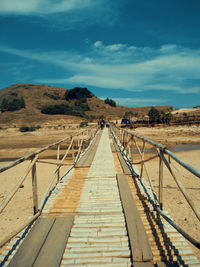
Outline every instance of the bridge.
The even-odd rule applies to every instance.
[[[29,218],[27,222],[14,232],[1,241],[2,252],[0,258],[0,266],[28,267],[33,266],[47,267],[68,266],[134,266],[138,267],[191,266],[200,266],[200,263],[190,244],[200,249],[200,243],[179,227],[164,208],[163,197],[163,163],[167,166],[170,172],[197,218],[199,218],[199,212],[194,205],[186,191],[176,177],[166,156],[167,155],[174,159],[182,166],[200,178],[200,172],[183,162],[164,147],[152,141],[130,133],[113,125],[111,129],[106,127],[102,130],[95,128],[75,134],[70,137],[48,146],[0,168],[1,173],[26,160],[30,160],[30,164],[24,175],[18,182],[9,195],[0,205],[0,213],[4,210],[24,181],[30,172],[32,172],[33,198],[33,216]],[[39,205],[38,201],[36,163],[55,164],[56,170],[44,195]],[[147,169],[145,163],[157,157],[159,161],[159,185],[158,196],[156,196],[149,174],[147,181],[143,178],[143,174]],[[52,147],[56,147],[56,162],[41,160],[39,154]],[[145,146],[146,142],[155,148],[156,154],[147,159],[144,158]],[[133,143],[142,159],[138,162],[134,162],[134,154]],[[61,145],[67,141],[67,148],[61,160]],[[65,161],[68,155],[74,160],[70,165]],[[65,174],[61,177],[60,172],[61,166],[66,168]],[[137,163],[141,166],[140,173],[137,167]],[[141,148],[136,139],[142,142]]]

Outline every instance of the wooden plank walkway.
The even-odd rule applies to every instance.
[[[177,236],[177,232],[162,221],[158,219],[155,213],[144,196],[142,190],[133,179],[131,173],[116,144],[109,136],[109,130],[105,128],[97,137],[71,173],[65,177],[57,186],[47,202],[41,216],[32,226],[25,238],[22,238],[24,231],[10,242],[7,249],[0,258],[0,266],[45,266],[55,267],[62,266],[134,266],[138,267],[167,266],[200,266],[192,250],[188,248],[184,238]]]

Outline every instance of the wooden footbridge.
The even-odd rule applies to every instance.
[[[175,176],[166,157],[170,152],[164,147],[149,140],[129,133],[112,126],[112,128],[94,129],[77,134],[46,147],[1,168],[0,173],[26,160],[32,160],[25,174],[0,206],[0,212],[4,210],[12,197],[24,181],[30,171],[32,171],[34,214],[24,225],[6,238],[1,242],[2,252],[0,259],[0,266],[26,267],[89,266],[126,266],[147,267],[156,266],[160,267],[169,266],[200,266],[200,263],[195,255],[190,243],[200,249],[200,244],[186,233],[171,219],[169,213],[163,209],[162,189],[163,185],[163,164],[166,164],[195,214],[199,219],[199,213],[188,196],[185,190]],[[40,153],[52,147],[57,147],[56,162],[45,162],[49,164],[56,164],[56,170],[40,204],[38,204],[37,189],[36,163],[46,163],[40,158]],[[146,141],[156,148],[160,168],[159,175],[159,193],[157,198],[149,175],[147,182],[143,177],[143,171],[147,171],[145,163],[156,156],[144,160],[144,149]],[[139,174],[133,159],[133,146],[134,142],[140,154],[141,158],[140,162],[141,170]],[[200,173],[170,153],[171,157],[198,177],[200,177]],[[66,141],[68,145],[67,150],[62,159],[60,158],[61,152],[61,146]],[[69,154],[73,161],[72,166],[67,166],[66,159]],[[60,166],[68,168],[62,178],[60,174]],[[142,141],[142,148],[136,141],[136,137]]]

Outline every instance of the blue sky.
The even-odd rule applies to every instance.
[[[77,86],[87,87],[97,96],[104,99],[107,97],[111,98],[121,105],[136,107],[137,106],[169,105],[176,108],[200,106],[200,1],[196,0],[53,0],[0,0],[0,89],[4,88],[13,84],[21,83],[45,84],[70,89]]]

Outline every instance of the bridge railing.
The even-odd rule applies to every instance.
[[[175,228],[187,239],[197,247],[200,248],[200,243],[195,240],[182,229],[170,218],[163,212],[163,200],[164,202],[163,193],[163,184],[164,176],[163,169],[164,165],[165,165],[178,187],[178,188],[182,194],[197,218],[200,222],[200,212],[194,204],[188,193],[178,178],[173,169],[172,159],[177,162],[179,166],[181,166],[186,169],[196,177],[200,179],[200,171],[196,169],[190,165],[186,163],[174,154],[164,146],[153,141],[149,139],[138,135],[134,133],[118,127],[114,124],[112,124],[111,128],[113,132],[116,139],[120,141],[122,154],[126,157],[130,167],[133,167],[133,174],[136,175],[141,182],[144,173],[148,181],[153,199],[152,204],[154,208],[158,212]],[[150,176],[147,165],[146,163],[155,159],[158,158],[159,171],[158,172],[158,196],[156,195],[151,176]],[[148,151],[152,150],[154,153],[146,158],[145,157],[145,147],[148,146]],[[136,174],[134,170],[134,166],[140,165],[140,172]],[[140,157],[139,161],[134,161],[135,153],[138,153]]]
[[[0,168],[0,174],[26,161],[30,162],[28,167],[8,195],[2,202],[0,205],[0,215],[12,199],[23,184],[26,179],[31,172],[32,174],[32,187],[33,209],[33,216],[17,230],[13,232],[2,241],[0,243],[0,248],[6,243],[14,236],[21,231],[38,217],[39,217],[44,206],[50,191],[55,184],[61,180],[60,170],[61,166],[66,166],[70,167],[68,171],[73,167],[80,157],[81,153],[87,148],[91,141],[95,136],[99,128],[98,126],[97,126],[80,131],[56,142],[48,145],[32,153],[20,158],[1,167]],[[55,165],[55,170],[51,179],[42,197],[40,205],[38,201],[37,170],[36,163],[49,164]],[[54,160],[47,160],[39,157],[45,152],[47,152],[50,150],[55,150]],[[64,161],[68,158],[68,162]]]

